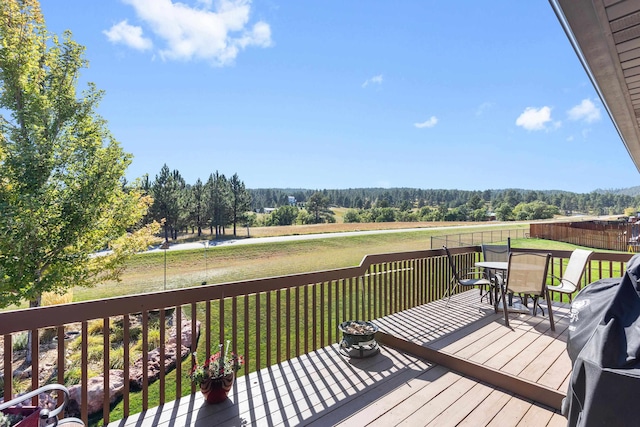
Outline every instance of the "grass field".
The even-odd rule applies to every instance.
[[[339,268],[358,265],[366,254],[371,254],[430,249],[431,236],[460,233],[469,230],[432,230],[425,228],[417,231],[341,237],[273,243],[260,243],[256,238],[256,244],[247,245],[211,247],[204,249],[145,253],[134,257],[128,263],[120,283],[106,282],[91,288],[77,288],[73,290],[74,301],[78,301],[112,297],[127,294],[133,294],[163,290],[165,286],[165,254],[166,258],[166,289],[172,289],[199,285],[204,281],[210,284]],[[329,232],[330,227],[325,226],[316,228],[305,226],[295,230],[295,234],[308,234],[309,230]],[[527,225],[508,224],[508,228],[527,227]],[[474,229],[476,234],[484,228]],[[487,229],[496,230],[495,226]],[[344,224],[333,224],[340,227]]]

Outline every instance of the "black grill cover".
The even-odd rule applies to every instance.
[[[562,412],[568,419],[568,426],[640,426],[640,253],[629,261],[627,270],[622,278],[605,279],[592,283],[577,294],[572,304],[567,348],[573,367],[567,396],[563,402]]]

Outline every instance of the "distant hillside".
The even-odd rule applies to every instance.
[[[635,197],[640,195],[640,186],[635,186],[627,188],[619,189],[597,189],[593,192],[601,194],[608,194],[621,195]]]

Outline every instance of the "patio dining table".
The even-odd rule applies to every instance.
[[[474,263],[476,267],[488,269],[497,270],[504,272],[502,277],[506,278],[508,274],[508,262],[494,261],[479,261]],[[508,312],[513,313],[522,313],[529,314],[530,312],[529,308],[520,302],[513,302],[510,297],[510,303],[507,309]],[[497,302],[498,293],[498,289],[496,285],[495,294],[495,299],[497,308],[499,311],[503,309]]]

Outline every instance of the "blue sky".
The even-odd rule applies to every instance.
[[[107,92],[99,110],[115,137],[134,158],[127,175],[130,181],[146,173],[153,179],[164,164],[180,171],[189,184],[217,170],[229,177],[237,172],[248,188],[278,187],[322,189],[369,187],[403,187],[475,190],[511,188],[589,192],[598,188],[613,189],[640,185],[637,171],[571,47],[547,1],[410,1],[186,0],[181,3],[170,0],[40,0],[48,30],[59,34],[68,28],[77,42],[85,46],[90,66],[82,74],[83,82],[90,81]]]

